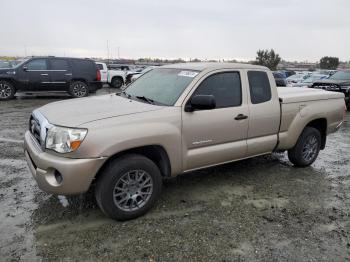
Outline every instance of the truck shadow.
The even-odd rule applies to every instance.
[[[163,191],[155,206],[144,218],[151,217],[162,216],[163,211],[178,209],[181,210],[184,203],[189,205],[213,201],[220,201],[220,192],[224,195],[245,195],[254,194],[251,189],[256,188],[263,190],[263,186],[270,186],[276,179],[283,180],[288,185],[288,179],[295,179],[299,176],[305,178],[309,173],[313,171],[312,167],[301,170],[293,167],[287,161],[283,155],[279,154],[262,156],[192,172],[180,175],[174,178],[165,179],[163,185]],[[89,217],[91,214],[104,217],[98,207],[94,197],[94,185],[87,193],[76,196],[52,196],[42,192],[38,198],[38,207],[32,217],[34,221],[40,224],[45,223],[52,223],[64,219],[71,219]]]
[[[316,218],[324,224],[328,216],[327,206],[329,198],[329,182],[325,181],[323,173],[311,167],[301,169],[292,167],[283,155],[264,156],[189,173],[164,181],[164,188],[160,198],[154,207],[146,215],[130,221],[120,222],[109,219],[97,207],[92,190],[83,195],[72,197],[54,197],[41,192],[36,198],[39,207],[32,213],[32,224],[37,254],[44,257],[54,254],[60,258],[62,254],[69,257],[72,246],[87,257],[96,256],[106,251],[113,258],[120,256],[128,257],[135,252],[136,260],[148,254],[168,253],[170,247],[173,252],[182,252],[174,243],[185,243],[184,246],[193,245],[202,252],[201,242],[194,239],[204,239],[209,242],[223,255],[232,252],[231,257],[241,256],[248,257],[254,253],[253,244],[249,240],[262,238],[258,232],[263,230],[268,237],[271,232],[276,232],[272,238],[276,243],[280,241],[278,236],[283,235],[288,245],[290,237],[280,225],[285,225],[288,232],[296,232],[295,240],[304,232],[309,232],[309,222],[313,225]],[[281,247],[284,251],[290,247],[289,253],[294,254],[294,246],[287,245]],[[88,239],[92,243],[99,243],[97,247],[86,248]],[[130,253],[128,247],[139,247]],[[299,223],[304,220],[308,221],[303,227]],[[212,241],[219,238],[218,242]]]

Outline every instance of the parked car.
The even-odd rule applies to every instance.
[[[13,66],[12,62],[10,61],[1,61],[0,59],[0,69],[5,69],[12,68]]]
[[[324,74],[330,76],[332,76],[335,72],[336,74],[337,70],[327,70],[321,69],[323,70],[319,70],[319,73]]]
[[[328,75],[321,74],[315,73],[297,83],[294,83],[290,84],[290,86],[295,87],[311,87],[314,82],[318,80],[324,79],[328,77]]]
[[[133,75],[138,74],[142,71],[142,67],[127,65],[109,64],[111,65],[108,65],[109,70],[108,83],[109,83],[111,87],[118,88],[122,88],[123,85],[128,85],[131,81]]]
[[[116,88],[120,88],[126,83],[127,71],[115,69],[109,69],[108,72],[108,76],[107,81],[110,86]]]
[[[106,83],[107,83],[108,79],[108,69],[106,64],[101,62],[96,62],[96,64],[99,70],[100,70],[101,78],[101,82]]]
[[[287,81],[285,75],[283,73],[276,71],[278,72],[273,72],[273,75],[277,86],[281,86],[283,87],[287,86]]]
[[[141,76],[146,73],[152,70],[158,66],[147,66],[149,67],[145,67],[141,72],[132,74],[131,76],[130,83],[133,82]]]
[[[279,70],[278,72],[282,73],[283,74],[285,78],[287,78],[295,74],[296,74],[296,72],[291,70]]]
[[[98,89],[102,87],[100,72],[93,60],[86,59],[55,57],[33,57],[25,60],[21,63],[10,69],[0,69],[0,100],[5,100],[12,99],[17,91],[32,92],[41,92],[56,91],[67,92],[73,97],[83,97],[88,96],[90,92],[94,92]]]
[[[310,72],[297,72],[297,73],[291,76],[286,79],[287,81],[287,86],[288,86],[294,83],[297,83],[309,77],[312,73]]]
[[[154,69],[130,85],[122,92],[112,96],[108,95],[48,104],[33,111],[24,144],[26,160],[32,173],[40,188],[47,192],[60,195],[79,194],[85,192],[94,184],[97,203],[103,212],[109,217],[120,220],[131,219],[140,216],[148,211],[159,196],[162,186],[162,179],[195,170],[278,151],[288,150],[288,158],[295,166],[302,167],[311,165],[316,159],[320,150],[325,148],[327,135],[337,131],[344,121],[345,107],[343,94],[321,90],[286,88],[277,88],[272,74],[266,67],[229,63],[187,63],[169,65]]]
[[[340,92],[344,94],[345,96],[345,101],[348,109],[350,112],[350,70],[345,70],[341,71],[338,71],[332,75],[327,79],[316,81],[311,87],[311,88],[327,90],[328,91]]]

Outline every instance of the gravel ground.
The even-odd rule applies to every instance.
[[[312,166],[307,168],[294,168],[288,161],[285,154],[275,154],[199,171],[184,175],[165,181],[163,193],[156,205],[147,215],[131,221],[117,222],[106,218],[97,208],[92,192],[74,197],[53,196],[40,191],[31,176],[24,160],[22,140],[30,113],[34,108],[66,97],[21,96],[14,100],[0,103],[0,261],[41,261],[110,261],[313,261],[350,261],[350,126],[350,114],[346,114],[346,121],[340,131],[329,136],[326,148]],[[97,94],[111,92],[107,88]]]

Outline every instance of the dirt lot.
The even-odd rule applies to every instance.
[[[326,148],[312,167],[301,169],[295,168],[288,162],[285,154],[277,154],[252,159],[196,172],[165,181],[164,191],[155,208],[144,217],[129,222],[118,222],[107,219],[98,209],[91,193],[69,198],[52,196],[40,191],[28,171],[22,149],[22,141],[30,113],[34,108],[65,97],[44,97],[22,96],[16,100],[0,103],[0,261],[22,260],[31,261],[43,260],[88,261],[104,260],[125,261],[350,261],[350,113],[346,117],[346,122],[339,132],[330,136]]]

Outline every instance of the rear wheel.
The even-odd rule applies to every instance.
[[[9,82],[8,81],[0,80],[0,100],[9,100],[13,98],[16,92],[16,90],[14,86]]]
[[[153,161],[141,155],[127,155],[118,159],[117,159],[110,164],[98,180],[95,192],[96,200],[101,210],[108,216],[117,220],[126,220],[138,217],[146,213],[153,205],[161,192],[162,182],[160,171]]]
[[[81,81],[75,81],[70,84],[69,92],[72,97],[77,98],[85,97],[89,95],[88,85],[85,83]]]
[[[311,165],[316,159],[319,153],[321,146],[321,136],[320,131],[312,127],[306,127],[300,136],[296,144],[293,148],[288,151],[288,157],[291,162],[296,166],[303,167]]]

